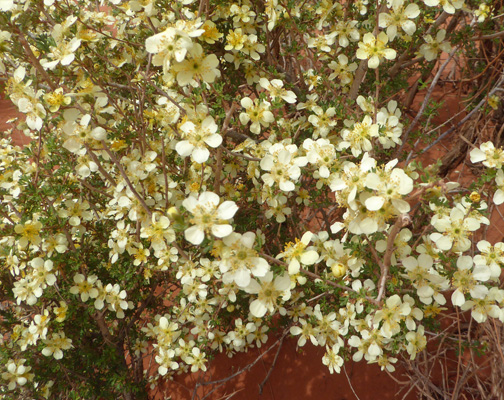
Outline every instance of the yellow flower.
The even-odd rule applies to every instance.
[[[65,105],[65,106],[70,104],[71,100],[70,96],[64,96],[62,88],[57,88],[54,92],[45,94],[43,97],[45,101],[49,106],[49,110],[52,112],[55,112],[59,110],[60,106]]]
[[[227,36],[226,35],[227,45],[225,46],[225,50],[241,50],[247,38],[247,36],[243,34],[242,29],[236,29],[235,31],[231,30]]]
[[[497,110],[498,106],[500,102],[500,100],[498,96],[497,95],[493,95],[488,98],[488,104],[492,109]]]
[[[32,220],[27,220],[24,224],[20,224],[16,225],[14,229],[16,233],[21,235],[21,238],[19,240],[19,245],[22,249],[28,246],[28,243],[30,243],[34,246],[37,246],[41,243],[41,239],[39,235],[39,232],[42,227],[42,223],[38,221],[33,222]]]
[[[66,302],[62,301],[60,301],[60,307],[56,307],[54,310],[55,316],[56,314],[56,319],[54,319],[58,322],[62,322],[66,319],[66,315],[68,308]]]
[[[206,20],[204,24],[200,27],[206,31],[201,35],[201,37],[206,43],[213,44],[218,40],[223,37],[223,33],[219,32],[216,26],[212,21],[208,20]]]

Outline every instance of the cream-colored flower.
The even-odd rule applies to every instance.
[[[281,143],[277,143],[269,148],[268,152],[261,161],[260,164],[261,169],[268,172],[262,175],[263,180],[267,186],[273,186],[276,182],[280,189],[285,192],[289,192],[295,190],[295,185],[301,174],[300,166],[306,165],[307,161],[306,157],[296,157],[297,149],[297,145],[285,145]]]
[[[163,70],[165,74],[169,71],[172,61],[182,62],[185,58],[189,50],[193,47],[193,43],[188,34],[181,30],[171,27],[163,31],[146,39],[146,51],[154,55],[152,62],[154,66],[163,66]]]
[[[470,153],[470,158],[472,163],[482,162],[486,167],[500,169],[504,164],[504,152],[502,148],[496,148],[492,142],[488,141],[489,142],[482,143],[479,148],[474,148]]]
[[[410,193],[413,189],[413,180],[400,168],[393,168],[397,163],[398,159],[388,162],[381,174],[371,172],[366,177],[366,187],[375,191],[374,195],[366,200],[365,204],[368,210],[373,211],[381,210],[385,203],[391,202],[398,214],[410,212],[410,204],[401,198]]]
[[[313,135],[314,140],[320,136],[326,138],[333,127],[335,127],[337,123],[337,119],[333,118],[336,114],[336,110],[333,106],[324,111],[322,107],[318,106],[314,106],[312,110],[314,114],[309,115],[308,120],[315,128]]]
[[[338,42],[341,47],[347,47],[351,41],[354,42],[358,41],[360,37],[359,31],[357,27],[358,21],[353,20],[351,21],[343,20],[338,21],[333,30],[334,34],[338,37]]]
[[[398,109],[396,100],[392,100],[387,103],[387,108],[383,107],[377,114],[376,120],[380,128],[378,140],[382,145],[384,149],[388,149],[402,143],[401,137],[402,133],[403,125],[399,120],[401,116],[401,111]]]
[[[258,99],[251,100],[249,97],[246,97],[241,100],[241,104],[247,111],[240,113],[239,117],[241,124],[246,125],[250,120],[252,123],[250,129],[251,133],[260,134],[261,130],[261,126],[268,127],[270,123],[274,121],[274,117],[273,113],[269,109],[270,103],[266,101],[262,101]]]
[[[280,98],[289,103],[295,103],[297,98],[296,94],[292,91],[283,88],[283,82],[278,79],[273,79],[270,81],[266,78],[261,78],[259,81],[260,86],[268,91],[270,96],[274,100]]]
[[[312,232],[309,231],[304,233],[301,239],[296,238],[295,243],[291,242],[287,243],[283,252],[278,255],[277,258],[284,258],[288,264],[288,271],[291,276],[299,273],[301,265],[311,265],[318,261],[319,256],[316,250],[306,249],[313,236]]]
[[[42,227],[42,222],[29,220],[24,223],[15,225],[14,230],[17,234],[21,235],[18,241],[19,246],[22,248],[26,248],[29,243],[33,246],[38,247],[41,242],[41,237],[38,235]]]
[[[94,286],[98,279],[96,275],[91,275],[86,278],[81,274],[76,274],[73,279],[76,284],[70,288],[69,292],[75,295],[80,294],[81,301],[86,302],[90,298],[97,298],[99,294],[98,289]]]
[[[54,69],[59,63],[62,66],[67,66],[73,62],[75,58],[75,54],[74,54],[81,44],[81,40],[74,37],[70,42],[66,42],[58,43],[58,47],[52,47],[51,51],[48,55],[52,61],[43,58],[40,62],[44,69]]]
[[[374,326],[377,328],[382,321],[380,332],[385,338],[390,338],[400,332],[400,322],[411,313],[411,307],[409,303],[402,301],[399,295],[394,295],[386,299],[385,304],[382,309],[378,310],[375,315],[373,321]]]
[[[495,179],[497,189],[494,194],[493,198],[493,202],[497,205],[504,203],[504,171],[500,168],[497,172]]]
[[[262,43],[258,42],[257,35],[253,34],[252,35],[248,35],[246,39],[240,52],[247,55],[251,58],[256,61],[260,60],[260,53],[264,53],[266,48]]]
[[[225,201],[219,205],[220,199],[218,195],[212,192],[202,192],[198,198],[192,196],[185,199],[182,204],[193,216],[189,221],[192,226],[184,231],[185,238],[193,244],[198,245],[203,241],[205,234],[212,233],[213,236],[220,238],[227,236],[232,232],[233,228],[228,222],[234,215],[238,209],[237,205],[232,201]]]
[[[174,64],[172,70],[177,73],[176,78],[179,85],[184,86],[190,84],[193,86],[199,86],[195,78],[198,78],[208,83],[213,83],[216,78],[220,76],[220,72],[218,68],[219,63],[216,54],[204,55],[202,46],[199,44],[194,44],[194,46],[189,50],[190,58]]]
[[[493,318],[499,318],[501,314],[501,310],[496,304],[491,292],[481,298],[474,298],[465,302],[460,308],[464,311],[471,309],[471,317],[479,323],[483,323],[487,320],[489,316]]]
[[[141,228],[140,237],[143,238],[147,238],[150,242],[152,247],[155,251],[157,255],[157,253],[167,249],[167,245],[175,240],[175,233],[171,225],[170,219],[167,216],[161,215],[158,213],[153,213],[152,218],[149,224],[147,224]]]
[[[43,98],[45,102],[49,105],[49,111],[53,112],[57,112],[61,106],[68,106],[71,102],[71,97],[63,94],[63,88],[58,88],[53,92],[44,94]]]
[[[427,340],[424,334],[424,326],[419,326],[417,332],[410,332],[406,334],[406,339],[408,343],[406,347],[408,354],[410,354],[410,359],[413,360],[416,358],[417,353],[422,351],[426,346]]]
[[[338,355],[340,348],[339,344],[334,344],[332,347],[326,346],[326,352],[322,359],[322,363],[327,366],[332,375],[336,370],[336,373],[340,373],[342,364],[343,365],[344,361],[342,357]]]
[[[373,69],[378,68],[380,62],[383,58],[391,60],[396,58],[396,51],[386,46],[389,39],[386,33],[382,31],[376,36],[372,33],[366,33],[363,38],[363,41],[358,43],[359,48],[356,53],[357,58],[363,60],[368,59],[368,67]]]
[[[423,0],[426,5],[431,7],[435,7],[439,5],[441,5],[442,6],[444,11],[449,14],[453,14],[455,13],[457,9],[461,9],[464,5],[464,0]]]
[[[56,316],[55,321],[59,322],[63,322],[66,318],[68,307],[67,303],[64,301],[59,301],[60,307],[55,307],[53,310],[53,311]]]
[[[256,277],[263,277],[269,270],[269,265],[267,261],[259,256],[253,247],[255,242],[256,236],[253,232],[247,232],[243,235],[238,233],[233,232],[222,240],[225,245],[221,252],[221,256],[222,260],[219,264],[220,271],[222,272],[222,279],[225,284],[229,284],[235,282],[239,287],[243,288],[248,286],[252,275]]]
[[[56,283],[56,276],[53,272],[53,260],[45,260],[40,257],[38,257],[31,260],[29,264],[33,267],[32,274],[32,282],[44,289],[49,285],[52,286]]]
[[[489,266],[491,273],[491,277],[495,279],[499,278],[501,274],[501,269],[504,264],[504,243],[500,242],[496,243],[492,246],[488,241],[484,240],[480,240],[476,246],[480,252],[480,254],[474,256],[474,261],[476,265],[485,265]]]
[[[0,0],[0,11],[5,12],[9,11],[13,9],[15,5],[13,0]],[[13,390],[11,389],[9,388],[9,390]]]
[[[450,44],[444,40],[446,35],[446,30],[442,29],[437,32],[435,40],[430,34],[423,37],[426,43],[421,46],[419,50],[419,55],[424,56],[427,61],[431,61],[436,59],[441,52],[450,52],[451,48]]]
[[[338,61],[332,61],[328,65],[333,71],[329,76],[329,80],[334,80],[332,79],[338,78],[340,83],[342,86],[349,85],[353,80],[353,74],[357,68],[357,64],[354,62],[349,64],[347,56],[343,54],[339,54],[337,58]]]
[[[52,334],[51,338],[43,341],[46,347],[42,350],[42,354],[47,357],[53,355],[54,359],[59,360],[63,358],[63,350],[68,350],[73,347],[72,340],[66,337],[64,331],[60,331]]]
[[[476,20],[480,23],[484,21],[490,15],[491,11],[489,5],[485,4],[480,4],[478,10],[475,10],[474,13],[475,16],[479,18]]]
[[[352,129],[346,128],[342,130],[341,135],[342,139],[337,147],[341,150],[348,148],[351,150],[353,156],[357,157],[364,152],[368,152],[372,150],[372,145],[371,140],[374,138],[379,136],[379,128],[378,124],[374,124],[370,116],[366,115],[361,122],[355,123]]]
[[[205,32],[201,35],[201,39],[205,41],[205,42],[209,44],[213,44],[218,40],[223,37],[223,35],[218,29],[215,23],[208,19],[207,19],[201,27],[204,31]]]
[[[212,116],[208,116],[199,124],[195,124],[194,122],[190,121],[185,122],[180,128],[180,130],[183,134],[185,139],[178,142],[175,147],[178,154],[183,157],[191,156],[192,160],[200,164],[206,162],[210,155],[210,153],[207,147],[216,148],[220,146],[222,142],[222,136],[217,133],[218,128]]]
[[[398,28],[400,28],[407,34],[411,36],[416,32],[416,24],[410,20],[419,16],[420,10],[417,4],[413,3],[409,4],[405,7],[404,0],[394,0],[391,9],[388,13],[379,13],[379,26],[382,28],[387,28],[386,32],[391,42],[396,37]]]
[[[30,372],[32,367],[24,365],[27,359],[19,359],[17,360],[9,360],[6,365],[5,372],[1,374],[2,379],[8,382],[7,389],[11,391],[15,389],[17,385],[24,386],[28,381],[32,381],[35,375]]]
[[[307,159],[309,163],[314,165],[319,168],[318,172],[321,178],[328,178],[330,175],[330,169],[332,165],[336,162],[336,152],[335,147],[329,140],[320,138],[316,142],[311,139],[306,139],[303,144],[303,148],[307,151]]]
[[[273,281],[273,272],[269,271],[264,277],[259,278],[259,282],[254,279],[251,280],[249,286],[244,290],[248,293],[253,294],[257,294],[258,297],[250,303],[250,313],[257,318],[261,318],[268,312],[273,313],[278,305],[278,301],[285,301],[289,300],[291,293],[290,294],[291,281],[290,276],[286,274],[276,277]]]
[[[481,222],[475,218],[468,216],[459,208],[455,207],[450,211],[450,215],[437,219],[433,224],[436,229],[442,233],[434,233],[430,235],[431,240],[435,242],[437,247],[441,250],[447,251],[451,249],[452,251],[459,252],[465,251],[469,249],[471,244],[469,237],[473,231],[479,230]]]
[[[456,290],[452,293],[451,300],[453,305],[461,307],[466,302],[465,295],[467,292],[474,298],[483,299],[488,293],[488,288],[485,286],[478,283],[481,282],[487,282],[491,275],[490,267],[483,265],[477,265],[473,267],[473,258],[469,256],[460,256],[457,260],[457,271],[454,273],[452,283]]]

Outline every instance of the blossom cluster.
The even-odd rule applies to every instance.
[[[461,44],[441,16],[458,12],[481,26],[493,11],[483,7],[471,11],[460,0],[390,0],[382,3],[365,2],[308,1],[288,7],[279,1],[256,2],[112,0],[100,5],[84,0],[69,3],[47,0],[37,8],[22,0],[0,0],[0,70],[7,96],[22,115],[16,126],[31,142],[22,149],[9,137],[0,139],[0,319],[9,331],[0,337],[1,396],[8,391],[21,398],[53,392],[63,398],[74,389],[88,398],[103,371],[112,399],[118,386],[154,384],[179,372],[204,372],[217,351],[231,355],[264,346],[274,330],[282,329],[302,347],[309,343],[326,349],[321,362],[332,372],[340,372],[345,359],[364,360],[392,372],[402,353],[412,360],[427,347],[425,321],[431,323],[448,300],[481,323],[492,317],[504,322],[504,291],[498,284],[504,257],[504,243],[476,239],[481,227],[489,225],[488,204],[481,196],[464,196],[465,190],[401,156],[402,145],[410,145],[407,111],[400,100],[409,77]],[[488,168],[495,206],[504,202],[504,151],[488,141],[470,152],[470,160]],[[80,388],[68,387],[60,373],[78,370],[83,377]]]

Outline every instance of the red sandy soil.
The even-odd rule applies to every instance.
[[[375,400],[402,399],[409,386],[405,387],[399,395],[400,386],[376,365],[369,365],[364,362],[359,363],[349,362],[345,364],[347,377],[343,369],[340,374],[330,374],[328,368],[322,364],[324,349],[307,344],[300,353],[296,349],[296,339],[286,339],[282,347],[275,365],[260,395],[259,388],[271,369],[277,348],[271,351],[249,371],[238,376],[213,392],[207,399],[266,400]],[[254,349],[245,354],[240,354],[231,359],[221,353],[212,363],[204,378],[204,381],[214,381],[225,378],[254,361],[267,346],[260,349]],[[167,385],[165,393],[174,400],[191,399],[193,390],[198,377],[187,375],[177,377]],[[201,400],[215,386],[205,386],[197,391]],[[395,379],[406,381],[397,370],[394,374]],[[405,399],[412,400],[416,398],[412,391]]]

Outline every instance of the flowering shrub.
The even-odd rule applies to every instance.
[[[483,169],[469,188],[447,180],[437,166],[424,167],[414,159],[434,139],[428,124],[436,109],[427,96],[413,122],[408,118],[404,92],[416,74],[426,80],[435,67],[438,71],[430,87],[434,88],[449,60],[457,57],[480,75],[487,70],[470,62],[480,40],[493,31],[503,15],[490,3],[456,0],[318,1],[112,0],[99,3],[85,0],[0,0],[0,70],[8,97],[25,117],[17,125],[32,141],[25,148],[16,147],[8,134],[0,140],[0,324],[1,398],[139,398],[147,396],[147,388],[181,371],[201,372],[218,351],[231,355],[264,345],[273,330],[295,337],[300,348],[309,342],[326,350],[321,362],[332,372],[339,372],[346,359],[365,360],[391,372],[400,355],[413,360],[427,346],[426,330],[437,330],[436,318],[445,303],[469,312],[478,324],[490,318],[504,321],[504,293],[499,281],[504,258],[504,244],[485,241],[479,228],[490,225],[489,209],[504,202],[504,150],[491,141],[471,144],[470,160]],[[487,92],[475,90],[470,116],[485,116],[498,107],[503,78],[491,75]]]

